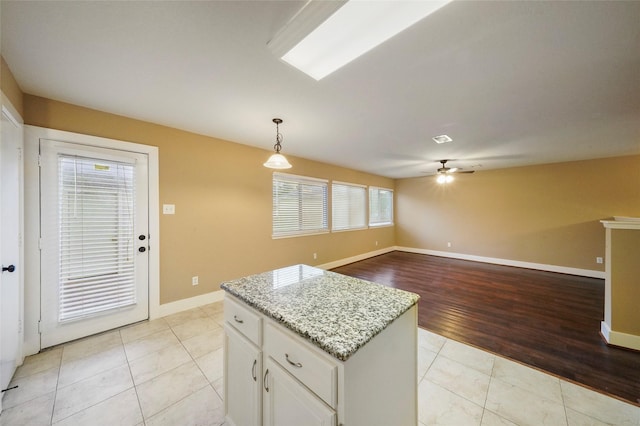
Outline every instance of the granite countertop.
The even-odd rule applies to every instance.
[[[311,342],[339,360],[345,361],[392,322],[418,302],[420,295],[305,265],[296,265],[226,282],[221,285],[223,289]]]

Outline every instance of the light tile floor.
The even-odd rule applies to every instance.
[[[111,426],[170,425],[223,425],[222,304],[216,303],[152,321],[147,321],[56,347],[27,358],[17,371],[11,385],[20,385],[5,395],[0,425],[107,425]],[[570,426],[621,425],[640,426],[640,408],[600,394],[503,358],[420,329],[419,334],[419,425],[483,425],[565,425]]]

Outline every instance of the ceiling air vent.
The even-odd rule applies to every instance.
[[[440,144],[447,143],[452,141],[452,138],[447,135],[441,135],[432,138],[436,143]]]

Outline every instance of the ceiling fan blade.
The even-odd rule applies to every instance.
[[[475,170],[461,170],[459,169],[455,172],[458,173],[466,173],[470,174],[475,172]]]

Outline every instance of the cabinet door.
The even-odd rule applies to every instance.
[[[224,398],[226,419],[233,425],[242,426],[261,426],[262,414],[262,355],[260,350],[231,326],[225,323],[224,370]]]
[[[263,414],[264,426],[336,426],[336,413],[320,399],[292,376],[271,358],[266,358],[263,388]]]

